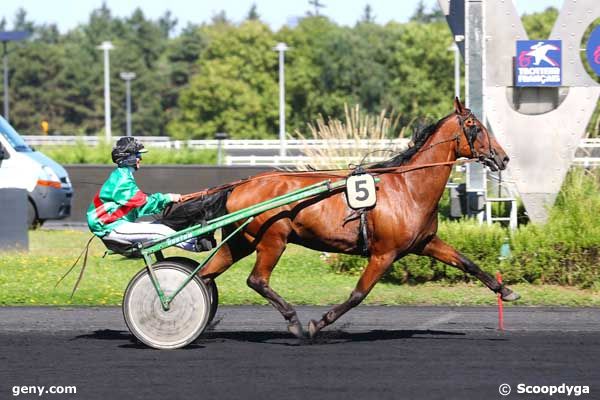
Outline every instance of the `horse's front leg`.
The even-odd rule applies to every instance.
[[[372,255],[355,288],[348,299],[343,303],[337,305],[324,314],[320,321],[310,320],[308,327],[310,337],[313,338],[321,329],[337,320],[341,316],[352,308],[360,304],[383,275],[395,259],[396,252],[379,255]]]
[[[508,301],[514,301],[520,298],[520,295],[505,286],[501,284],[488,273],[480,269],[478,265],[473,262],[436,236],[434,236],[423,249],[419,254],[429,256],[444,263],[457,268],[476,277],[490,289],[496,293],[500,293],[503,300]]]

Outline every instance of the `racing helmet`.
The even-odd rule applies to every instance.
[[[142,158],[141,153],[148,152],[138,140],[133,137],[121,137],[116,143],[111,153],[112,161],[118,165],[118,167],[122,167],[126,166],[136,168],[137,160]]]

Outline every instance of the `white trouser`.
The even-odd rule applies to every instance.
[[[111,239],[111,238],[124,240],[132,242],[141,242],[163,238],[176,232],[176,231],[165,225],[159,223],[139,222],[123,222],[107,235],[105,237]],[[189,251],[196,251],[195,244],[195,237],[188,240],[177,244],[176,246]]]

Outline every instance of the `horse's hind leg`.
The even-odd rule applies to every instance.
[[[352,308],[360,304],[383,275],[395,259],[395,252],[382,255],[372,255],[355,288],[348,299],[343,303],[337,305],[324,314],[320,321],[310,320],[308,327],[310,337],[313,338],[321,329],[337,320],[341,316]]]
[[[199,272],[200,276],[206,279],[214,279],[229,268],[234,263],[250,254],[254,251],[254,248],[242,235],[238,234],[227,243],[222,246],[211,261],[203,268]],[[222,234],[225,236],[229,234],[233,229],[229,228],[223,230]]]
[[[260,244],[257,247],[257,259],[254,268],[247,280],[247,284],[270,302],[283,316],[288,322],[288,330],[298,338],[303,338],[303,330],[295,309],[288,303],[275,291],[269,286],[269,282],[271,274],[286,246],[285,241],[279,238],[267,238],[263,237]]]
[[[473,262],[436,236],[423,248],[420,254],[432,257],[451,266],[453,266],[476,277],[490,289],[496,293],[500,293],[503,300],[508,301],[513,301],[521,298],[518,294],[500,283],[489,274],[481,269],[478,265]]]

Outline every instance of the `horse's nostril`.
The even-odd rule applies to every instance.
[[[508,156],[506,156],[503,158],[503,162],[505,163],[508,163],[510,159]]]

